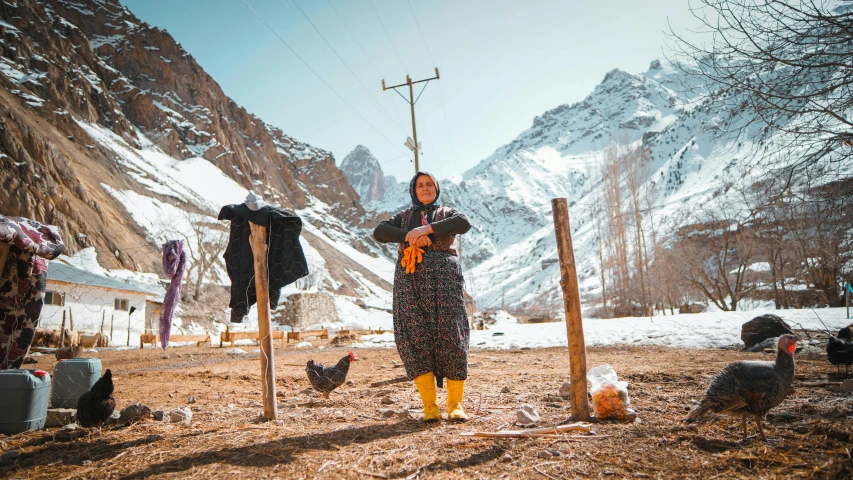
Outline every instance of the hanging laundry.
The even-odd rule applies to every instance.
[[[9,217],[0,215],[0,370],[20,368],[32,342],[43,304],[43,299],[46,288],[48,266],[46,261],[58,257],[65,248],[57,228],[20,217]]]
[[[266,205],[254,210],[245,204],[225,205],[219,213],[218,219],[231,221],[230,237],[224,256],[227,272],[231,281],[231,322],[240,323],[252,305],[257,302],[254,278],[254,262],[250,242],[250,222],[267,227],[269,295],[271,308],[277,308],[281,288],[309,274],[306,260],[299,239],[302,227],[302,219],[291,212]]]
[[[165,350],[168,346],[172,321],[172,317],[180,295],[182,280],[186,264],[186,254],[182,240],[168,240],[162,247],[162,264],[165,275],[171,279],[170,283],[167,289],[161,311],[159,333],[162,348]]]

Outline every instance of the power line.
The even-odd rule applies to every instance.
[[[362,115],[350,104],[327,82],[285,41],[263,18],[257,11],[248,4],[246,0],[241,0],[259,19],[285,46],[292,53],[330,90],[349,108],[363,121],[380,136],[399,151],[399,148]]]
[[[383,23],[377,11],[373,5],[371,0],[367,0],[376,17],[379,22],[381,27],[389,41],[397,56],[402,65],[406,71],[409,71],[408,67],[397,49],[395,45]]]
[[[294,4],[301,13],[321,38],[332,51],[362,88],[370,97],[373,101],[374,105],[384,114],[387,120],[399,128],[404,135],[407,134],[400,123],[395,123],[386,110],[381,106],[376,98],[365,86],[343,58],[339,54],[304,11],[298,4],[297,0],[292,0]],[[290,8],[285,0],[281,0],[289,10]]]
[[[343,18],[334,6],[331,0],[327,0],[328,3],[341,23],[342,23],[363,54],[369,61],[381,78],[384,78],[385,76],[370,56],[366,51]],[[395,107],[393,110],[398,117],[400,125],[402,125],[402,118],[398,110]]]

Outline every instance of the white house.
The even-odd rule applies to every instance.
[[[64,312],[66,317],[66,328],[70,328],[73,322],[73,330],[87,333],[95,333],[101,331],[110,337],[112,346],[138,345],[140,334],[144,331],[146,320],[146,307],[159,295],[149,287],[100,275],[56,261],[50,261],[48,268],[48,278],[44,303],[39,322],[40,328],[61,328]]]

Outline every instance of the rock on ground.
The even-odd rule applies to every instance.
[[[75,421],[76,409],[59,408],[54,409],[48,409],[45,427],[61,427],[72,423]]]
[[[778,316],[771,314],[766,314],[754,318],[743,324],[741,337],[747,349],[767,339],[780,336],[784,334],[793,334],[791,327]]]
[[[521,425],[534,425],[540,421],[540,416],[537,410],[532,406],[528,404],[524,404],[519,407],[517,414],[517,423]]]

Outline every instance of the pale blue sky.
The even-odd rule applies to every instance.
[[[460,174],[530,127],[534,117],[559,105],[583,100],[613,67],[633,73],[645,71],[652,59],[661,57],[667,18],[680,32],[694,25],[686,0],[611,0],[607,1],[505,0],[478,1],[340,0],[244,0],[345,100],[341,100],[268,30],[242,0],[121,0],[134,14],[151,25],[167,29],[238,104],[301,141],[332,151],[338,163],[359,143],[369,148],[382,164],[384,172],[406,181],[415,170],[403,142],[412,131],[408,104],[392,91],[381,91],[382,78],[390,85],[403,83],[408,72],[415,80],[432,76],[437,65],[442,79],[429,84],[416,106],[418,136],[424,150],[420,166],[442,178]],[[303,16],[300,8],[354,73],[361,85]]]

